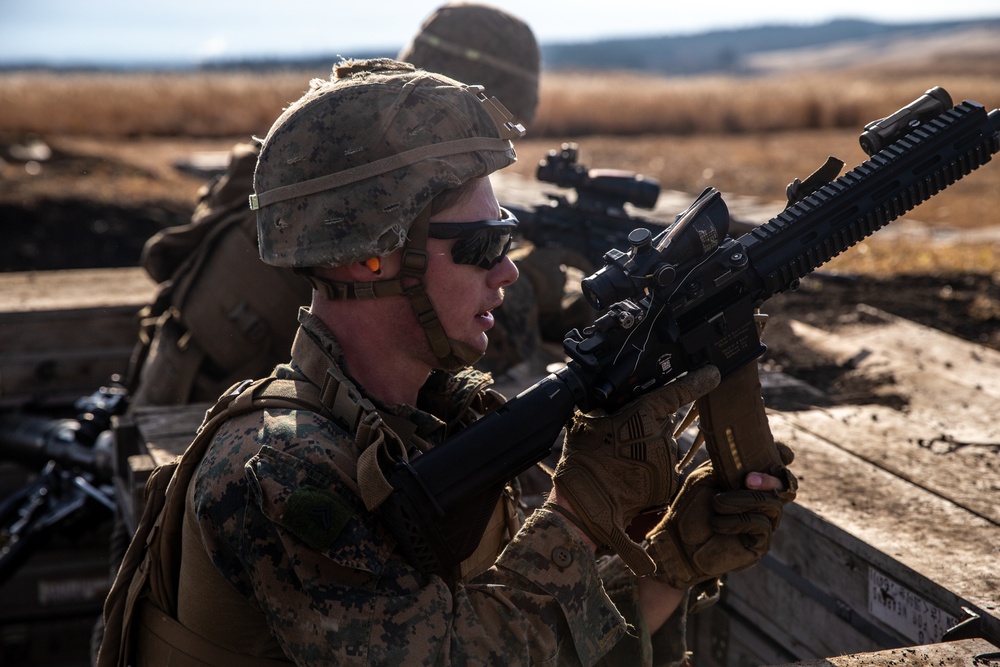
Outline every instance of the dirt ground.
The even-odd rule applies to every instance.
[[[0,271],[49,270],[137,265],[143,242],[160,228],[187,223],[195,202],[197,190],[207,179],[206,173],[192,173],[176,167],[178,161],[196,156],[211,156],[232,146],[233,140],[152,142],[130,141],[115,147],[78,138],[43,141],[0,139],[0,225],[5,241],[0,247]],[[855,315],[858,304],[865,304],[995,349],[1000,349],[1000,270],[991,276],[978,273],[874,278],[857,275],[835,275],[819,271],[807,277],[799,290],[772,298],[763,310],[776,321],[791,317],[821,328]],[[799,375],[822,388],[837,381],[836,369],[798,369],[783,346],[781,327],[773,327],[768,335],[769,351],[765,360],[772,368]]]

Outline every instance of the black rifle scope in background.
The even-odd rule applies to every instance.
[[[620,208],[625,202],[644,209],[653,209],[660,194],[660,185],[657,180],[634,172],[614,169],[590,169],[578,163],[579,152],[578,145],[574,143],[564,143],[559,150],[553,149],[539,163],[537,170],[537,180],[576,190],[582,201],[591,198],[601,201],[614,201]]]

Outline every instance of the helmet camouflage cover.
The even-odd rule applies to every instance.
[[[531,28],[522,20],[494,7],[477,3],[453,2],[439,7],[425,22],[409,44],[399,54],[398,58],[429,71],[434,71],[471,84],[481,84],[492,94],[498,96],[519,122],[529,125],[534,119],[539,101],[540,48]]]
[[[339,63],[330,81],[312,81],[311,89],[284,111],[264,138],[254,177],[254,193],[250,206],[256,210],[261,259],[270,265],[302,268],[345,265],[384,255],[404,245],[411,223],[436,195],[514,163],[516,156],[510,140],[524,133],[496,98],[487,98],[480,86],[469,86],[444,76],[416,69],[413,65],[385,59]]]

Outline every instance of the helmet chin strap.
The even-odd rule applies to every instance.
[[[345,282],[328,280],[307,271],[299,271],[325,299],[336,300],[376,298],[401,295],[407,297],[418,321],[424,330],[431,348],[444,370],[455,371],[475,363],[481,359],[484,353],[469,344],[448,338],[425,289],[425,273],[428,261],[426,248],[432,207],[428,205],[418,215],[411,226],[403,249],[402,266],[399,276],[395,279],[366,282]]]

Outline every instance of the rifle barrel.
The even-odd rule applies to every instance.
[[[760,302],[775,294],[795,287],[800,278],[989,161],[1000,149],[1000,109],[987,113],[981,104],[965,101],[875,154],[868,160],[738,239],[762,280],[759,297]],[[792,228],[799,228],[803,233],[795,233]]]

